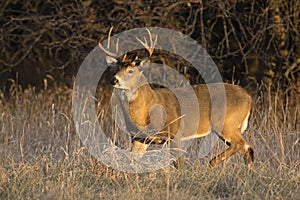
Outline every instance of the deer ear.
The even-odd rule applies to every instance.
[[[110,56],[106,56],[106,61],[109,66],[113,66],[114,64],[118,63],[118,60],[115,58]]]
[[[150,64],[150,60],[147,56],[147,58],[142,59],[139,64],[139,67],[148,67]]]

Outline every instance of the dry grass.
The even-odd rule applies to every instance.
[[[72,91],[64,86],[52,88],[38,93],[31,88],[24,91],[16,87],[12,87],[10,98],[1,97],[0,102],[0,199],[135,199],[224,199],[300,199],[300,142],[299,103],[284,97],[280,91],[256,99],[256,103],[254,113],[251,119],[250,126],[245,136],[250,143],[254,145],[256,151],[253,171],[248,172],[240,156],[236,155],[213,171],[209,170],[206,164],[210,158],[200,159],[186,158],[182,169],[177,171],[171,168],[144,174],[132,174],[116,171],[96,162],[82,145],[75,132],[72,117],[70,113]],[[220,144],[220,148],[224,148],[224,144]]]

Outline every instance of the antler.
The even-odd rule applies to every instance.
[[[155,39],[153,43],[151,32],[150,33],[149,29],[146,28],[147,31],[149,35],[150,47],[145,37],[144,36],[144,41],[146,42],[141,41],[137,36],[136,38],[145,48],[149,53],[149,57],[151,57],[153,53],[155,45],[156,45],[157,40],[157,36],[156,34]]]
[[[118,37],[116,44],[116,49],[115,47],[116,52],[115,53],[105,49],[102,45],[100,41],[98,43],[99,48],[103,51],[108,55],[112,57],[117,59],[118,57],[118,49],[119,39]],[[109,31],[108,38],[107,49],[110,49],[110,39],[111,33],[113,29],[113,27],[111,27]]]

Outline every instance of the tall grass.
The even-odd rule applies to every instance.
[[[300,199],[300,115],[299,102],[289,97],[279,90],[273,92],[267,91],[259,97],[254,97],[255,104],[249,127],[244,136],[255,148],[255,161],[253,169],[250,173],[239,155],[235,155],[223,164],[212,170],[206,166],[213,154],[203,159],[197,159],[193,157],[185,157],[182,169],[178,170],[167,168],[149,173],[141,174],[133,174],[121,172],[108,168],[95,160],[81,143],[76,133],[70,112],[72,91],[66,87],[60,86],[36,92],[34,88],[29,88],[25,90],[15,85],[11,88],[9,99],[1,93],[0,104],[0,199],[145,199],[211,199]],[[214,151],[219,152],[226,147],[221,142]]]

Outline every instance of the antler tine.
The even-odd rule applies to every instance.
[[[107,48],[110,49],[110,39],[113,28],[113,26],[112,26],[109,31],[108,37],[108,41]]]
[[[149,57],[150,56],[153,54],[154,48],[156,44],[157,40],[157,35],[156,35],[154,43],[153,41],[151,33],[149,30],[150,29],[146,29],[149,35],[149,37],[150,47],[145,37],[144,36],[144,41],[146,42],[141,41],[140,39],[136,37],[136,38],[145,48],[149,53]]]
[[[108,55],[112,57],[116,58],[119,56],[117,54],[109,51],[105,49],[102,45],[100,41],[98,43],[99,48],[103,51]]]
[[[115,48],[117,53],[119,49],[118,47],[119,43],[119,38],[117,38],[116,47]]]
[[[118,49],[119,38],[118,40],[117,38],[116,47],[116,53],[110,52],[110,51],[105,49],[102,45],[100,41],[98,43],[99,48],[103,51],[108,55],[114,58],[118,58],[118,53],[117,55]],[[110,47],[110,41],[111,33],[113,29],[113,27],[111,27],[109,31],[108,38],[107,49],[111,48]]]
[[[151,47],[154,51],[154,48],[157,42],[157,35],[155,35],[155,40],[153,43],[152,35],[149,29],[147,27],[146,29],[149,35],[150,43],[150,49]]]
[[[124,62],[126,60],[127,54],[124,54],[123,58],[122,56],[122,62]]]

